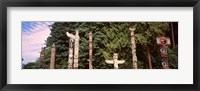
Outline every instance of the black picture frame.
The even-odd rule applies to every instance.
[[[26,90],[33,91],[38,90],[47,91],[52,90],[75,91],[79,91],[84,90],[91,91],[95,90],[100,91],[108,91],[112,90],[119,91],[199,91],[199,86],[200,88],[199,81],[200,83],[199,78],[200,75],[199,68],[200,65],[198,53],[199,55],[199,39],[198,35],[200,35],[199,31],[200,29],[200,17],[199,19],[200,13],[200,0],[4,0],[0,1],[0,55],[0,89],[3,91],[18,91],[16,90],[23,91],[28,91]],[[194,15],[193,22],[194,22],[193,29],[193,40],[194,38],[193,44],[194,42],[193,51],[194,52],[193,59],[193,74],[193,84],[135,84],[131,85],[125,84],[117,84],[119,85],[111,84],[89,84],[85,85],[81,84],[71,85],[73,84],[64,85],[54,84],[50,85],[46,84],[40,84],[34,85],[28,84],[24,85],[20,84],[7,84],[7,30],[7,7],[70,7],[68,6],[73,7],[126,7],[193,7],[193,17]]]

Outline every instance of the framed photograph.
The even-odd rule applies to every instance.
[[[107,91],[112,90],[120,90],[131,91],[136,90],[145,91],[149,90],[170,91],[199,91],[199,64],[198,60],[199,44],[198,33],[199,27],[199,13],[200,5],[199,0],[148,0],[103,0],[99,1],[89,0],[45,0],[47,1],[37,0],[26,1],[24,0],[3,0],[0,5],[1,22],[0,27],[1,44],[0,51],[0,67],[1,76],[0,78],[1,90],[31,90],[35,89],[42,90],[72,90],[76,91],[81,90],[103,90]]]

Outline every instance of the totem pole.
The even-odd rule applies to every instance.
[[[105,59],[106,63],[115,65],[114,66],[114,69],[118,69],[118,64],[122,64],[126,61],[124,60],[118,60],[118,54],[116,53],[114,53],[113,58],[113,60],[106,60]]]
[[[54,69],[55,63],[55,55],[56,51],[55,44],[53,42],[51,49],[51,58],[50,65],[50,69]]]
[[[136,27],[134,26],[128,29],[132,32],[130,32],[131,38],[131,44],[132,54],[133,68],[133,69],[137,69],[138,67],[137,66],[137,62],[136,49],[135,40],[134,36],[134,32],[136,29]]]
[[[68,67],[69,69],[72,64],[74,60],[74,62],[73,67],[70,68],[78,69],[78,59],[79,55],[78,57],[79,51],[79,41],[80,39],[78,31],[77,30],[75,35],[74,35],[67,32],[66,31],[66,35],[70,38],[70,45],[72,45],[74,40],[74,55],[73,59],[74,58],[72,62],[71,59],[69,58],[71,58],[70,54],[73,54],[73,51],[71,52],[71,48],[73,50],[73,46],[72,48],[71,46],[69,50],[71,53],[69,53],[69,57],[68,61],[69,65]]]
[[[90,32],[89,35],[89,60],[88,58],[89,64],[89,69],[93,69],[92,60],[93,62],[92,55],[92,32]]]
[[[40,67],[38,68],[43,69],[44,69],[44,48],[42,46],[40,54]]]
[[[74,69],[78,69],[78,64],[79,50],[79,39],[80,39],[78,31],[76,31],[75,40],[74,54]]]
[[[69,49],[68,62],[68,69],[73,69],[73,46],[74,40],[70,38],[69,41]]]
[[[157,37],[156,39],[157,43],[160,47],[160,52],[161,60],[162,68],[165,69],[169,69],[168,59],[168,55],[167,50],[168,45],[170,45],[170,39],[167,37]]]

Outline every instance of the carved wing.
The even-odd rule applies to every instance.
[[[105,59],[106,63],[110,64],[113,64],[114,63],[113,60],[106,60]]]
[[[75,35],[71,34],[67,32],[66,31],[66,35],[69,37],[73,39],[75,39]]]
[[[126,60],[118,60],[118,64],[123,64],[125,61]]]

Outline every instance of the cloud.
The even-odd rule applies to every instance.
[[[44,46],[45,41],[49,35],[50,34],[50,30],[49,26],[50,26],[54,23],[52,22],[22,22],[22,56],[24,60],[23,63],[33,62],[34,61],[38,58],[39,58],[40,53],[38,53],[42,50],[40,49],[45,46],[45,44]]]

